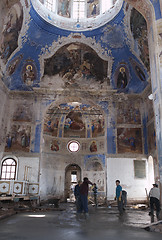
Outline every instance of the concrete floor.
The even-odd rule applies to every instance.
[[[70,203],[62,206],[67,209],[64,211],[48,211],[30,212],[20,213],[0,221],[0,240],[69,240],[98,240],[96,239],[105,240],[138,240],[142,239],[153,240],[162,240],[162,233],[148,232],[142,228],[150,223],[150,218],[148,215],[148,211],[144,210],[145,211],[130,209],[129,208],[121,219],[116,208],[103,208],[99,207],[96,211],[91,205],[89,208],[89,218],[85,219],[83,215],[78,220],[76,216],[75,205]]]

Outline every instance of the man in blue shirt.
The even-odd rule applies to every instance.
[[[123,208],[122,193],[122,187],[120,185],[120,180],[116,180],[116,195],[115,199],[117,200],[118,208],[120,215],[124,214],[123,213]]]

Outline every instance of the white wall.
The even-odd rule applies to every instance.
[[[39,158],[37,157],[19,157],[18,162],[18,176],[17,176],[19,181],[21,181],[25,180],[24,178],[25,166],[28,166],[29,168],[28,174],[28,178],[29,182],[38,182],[39,174]]]
[[[115,183],[116,179],[119,179],[121,184],[122,188],[127,191],[128,200],[146,200],[146,188],[149,193],[150,188],[152,187],[152,183],[154,183],[153,163],[149,159],[149,163],[148,165],[148,160],[144,158],[139,159],[133,158],[107,158],[107,196],[108,200],[110,200],[114,199],[115,195],[116,184]],[[133,161],[136,160],[146,160],[146,178],[141,179],[139,178],[135,178],[134,173],[134,165]]]

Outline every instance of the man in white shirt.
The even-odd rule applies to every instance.
[[[160,210],[160,191],[157,184],[153,184],[153,189],[152,187],[149,194],[150,200],[150,215],[153,216],[154,216],[154,207],[156,207],[156,212],[157,220],[159,220]]]

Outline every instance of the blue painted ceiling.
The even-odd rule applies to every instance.
[[[126,8],[126,4],[124,2],[121,10],[114,19],[103,26],[98,28],[79,32],[64,30],[50,24],[43,19],[42,19],[31,5],[29,13],[25,15],[23,12],[24,19],[22,27],[19,33],[18,47],[13,51],[11,55],[5,58],[3,55],[3,60],[7,68],[3,72],[3,81],[10,90],[14,90],[33,91],[33,88],[40,88],[40,85],[44,70],[43,67],[42,60],[46,57],[47,53],[52,56],[52,52],[56,50],[51,47],[59,44],[59,41],[63,41],[63,37],[66,39],[76,32],[78,36],[83,36],[89,41],[93,40],[96,46],[98,43],[104,54],[112,59],[112,65],[110,79],[110,84],[112,89],[116,89],[120,92],[131,93],[139,93],[143,91],[148,84],[149,72],[149,67],[141,60],[140,43],[144,44],[141,38],[141,42],[133,36],[133,32],[130,30],[134,23],[137,25],[135,30],[143,30],[138,25],[138,18],[135,23],[133,19],[131,24],[126,24],[126,19],[131,19],[130,16],[127,18],[127,13],[129,16],[129,12]],[[117,87],[117,80],[121,72],[121,68],[124,68],[124,73],[125,71],[127,84],[123,87],[122,82]],[[28,84],[24,81],[28,70],[32,72],[33,76],[32,82]],[[27,11],[30,6],[23,6],[23,11]],[[75,43],[75,37],[70,41]],[[7,54],[6,50],[3,54]],[[142,19],[140,15],[136,14]],[[29,20],[25,17],[28,16]],[[158,12],[158,17],[160,13]]]

